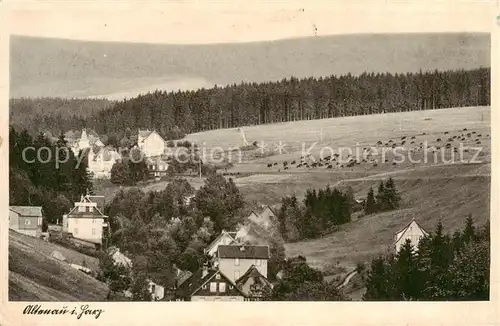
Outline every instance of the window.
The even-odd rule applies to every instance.
[[[221,277],[219,273],[217,274],[216,275],[216,279],[220,279]]]
[[[256,259],[256,261],[255,265],[257,266],[261,266],[261,260],[260,259]]]
[[[239,279],[240,275],[240,272],[239,271],[235,271],[234,274],[234,278],[235,280]]]
[[[95,235],[96,234],[96,230],[94,227],[92,230],[92,235]]]
[[[83,206],[79,206],[78,208],[78,212],[85,212],[85,207]]]
[[[202,289],[206,289],[207,287],[207,285],[205,283],[202,287]]]
[[[215,282],[211,282],[210,285],[210,292],[216,292],[217,290],[217,283]]]
[[[240,263],[239,258],[235,258],[234,264],[235,266],[239,266]]]
[[[40,216],[38,219],[38,225],[42,225],[42,219]]]
[[[233,289],[233,286],[231,285],[230,284],[229,289]]]
[[[219,284],[219,292],[225,292],[226,290],[226,283],[222,282],[220,283]]]
[[[32,222],[28,219],[25,220],[25,225],[30,225],[31,223]]]
[[[76,235],[78,234],[78,228],[74,228],[74,233],[73,231],[74,235]]]

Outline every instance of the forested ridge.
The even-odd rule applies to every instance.
[[[156,91],[118,102],[111,102],[95,100],[69,100],[74,109],[69,112],[59,109],[61,105],[48,105],[46,110],[39,110],[41,100],[48,104],[51,99],[36,99],[10,100],[11,124],[34,132],[50,130],[54,135],[62,131],[80,129],[84,127],[91,128],[100,134],[122,136],[125,129],[155,129],[168,139],[176,125],[185,133],[224,128],[282,122],[370,114],[467,106],[490,105],[490,68],[480,68],[473,70],[439,71],[399,74],[364,73],[358,76],[348,75],[300,79],[293,77],[274,82],[233,84],[228,86],[177,92]]]

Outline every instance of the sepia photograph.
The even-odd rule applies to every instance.
[[[490,301],[490,224],[492,192],[492,33],[473,30],[449,31],[325,32],[311,19],[307,33],[282,33],[277,37],[225,38],[188,42],[116,37],[85,37],[56,29],[19,28],[8,35],[9,76],[8,103],[8,203],[8,302],[25,302],[20,313],[27,315],[72,314],[73,303],[86,302],[87,306],[76,305],[79,314],[95,320],[104,312],[96,308],[99,302],[248,302],[397,302]],[[293,15],[307,17],[307,9],[295,8]],[[55,307],[51,302],[69,302],[69,308]]]

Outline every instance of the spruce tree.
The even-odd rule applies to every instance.
[[[384,183],[381,181],[379,185],[378,190],[376,197],[376,203],[378,212],[379,211],[385,211],[387,208],[387,202],[385,188]]]
[[[463,241],[464,243],[468,243],[474,240],[475,236],[475,228],[473,223],[472,214],[469,214],[466,220],[466,224],[463,233]]]
[[[365,204],[365,208],[364,210],[366,214],[371,214],[377,212],[377,204],[375,200],[374,192],[372,187],[371,186],[368,192]]]
[[[388,210],[393,210],[398,208],[399,207],[401,198],[397,191],[394,182],[393,178],[389,178],[386,182],[384,190],[385,192],[386,208]]]

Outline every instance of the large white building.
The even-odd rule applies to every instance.
[[[165,140],[155,131],[141,130],[139,128],[137,138],[137,146],[146,157],[150,157],[159,156],[164,154],[165,144]]]
[[[100,208],[97,207],[97,203],[92,201],[88,195],[86,196],[82,196],[80,202],[75,202],[74,206],[69,213],[63,215],[63,232],[71,233],[75,239],[77,239],[100,246],[102,245],[104,235],[109,231],[108,216],[104,215]]]

